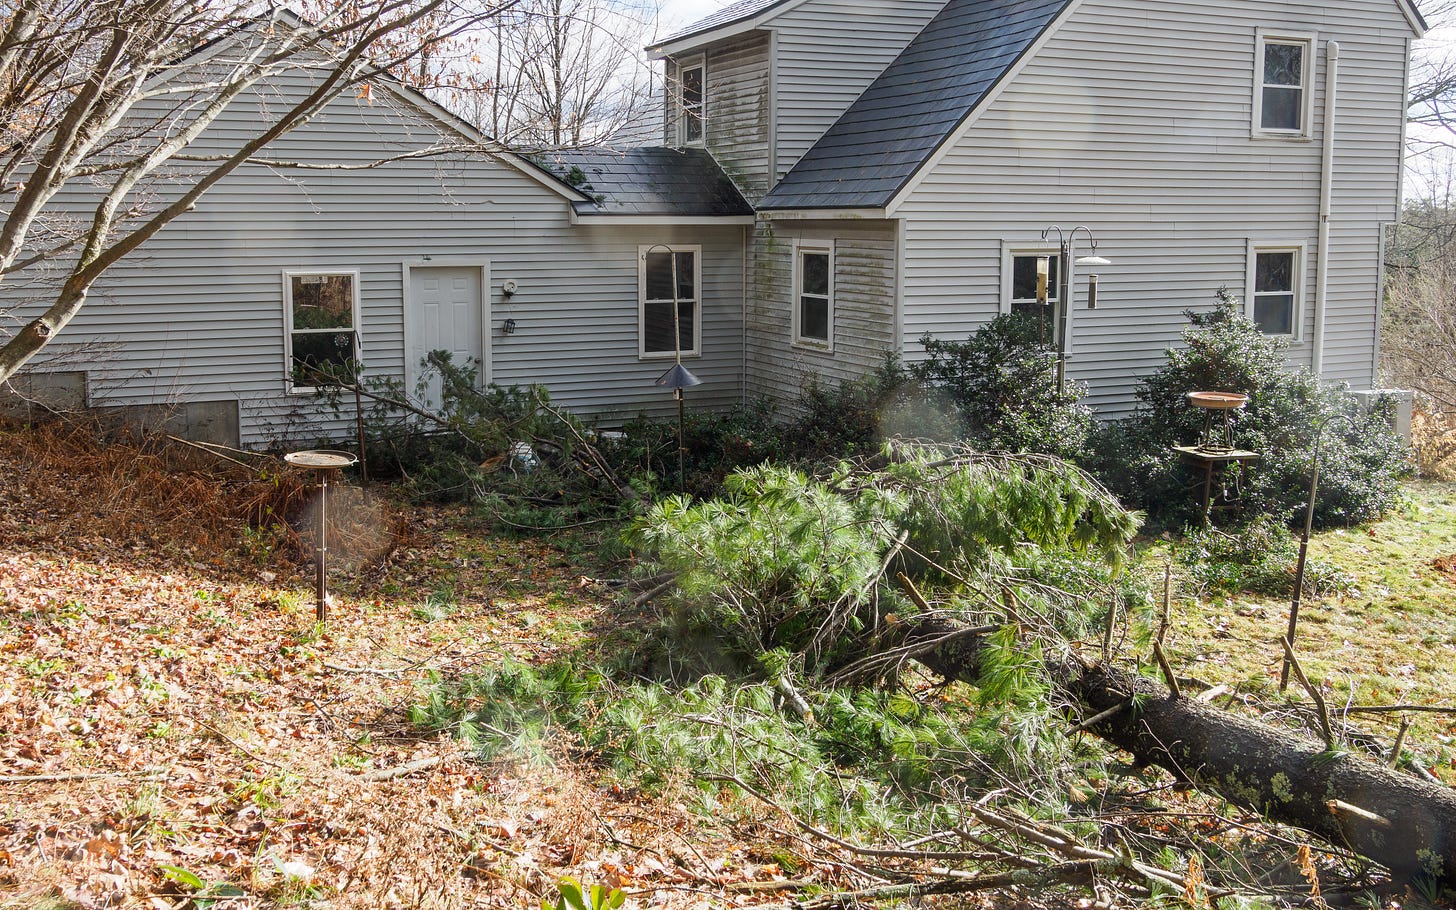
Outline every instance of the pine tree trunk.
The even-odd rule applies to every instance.
[[[1090,718],[1123,705],[1128,705],[1089,727],[1089,731],[1133,755],[1138,761],[1163,767],[1180,778],[1281,823],[1299,827],[1378,862],[1398,876],[1430,875],[1449,887],[1456,887],[1456,790],[1417,779],[1351,753],[1328,751],[1324,745],[1192,699],[1172,696],[1164,686],[1111,666],[1088,667],[1069,661],[1048,668],[1063,690]],[[978,674],[979,638],[965,635],[944,648],[916,656],[923,665],[945,677],[974,682]],[[917,624],[914,639],[928,640],[955,632],[956,625],[942,619]]]

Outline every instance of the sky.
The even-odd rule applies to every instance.
[[[728,4],[734,0],[669,0],[662,6],[662,34],[669,34],[704,17]]]

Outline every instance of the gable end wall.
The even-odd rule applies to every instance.
[[[1209,306],[1221,285],[1244,298],[1248,240],[1305,244],[1303,339],[1290,350],[1293,362],[1310,364],[1314,321],[1326,41],[1341,44],[1324,377],[1363,388],[1372,385],[1376,304],[1380,288],[1379,225],[1397,216],[1408,26],[1390,0],[1361,0],[1329,5],[1307,2],[1145,4],[1139,0],[1087,0],[985,110],[896,210],[906,221],[903,345],[911,360],[922,350],[916,340],[924,331],[961,339],[999,312],[1003,242],[1035,247],[1045,226],[1087,224],[1112,265],[1102,267],[1098,310],[1085,310],[1085,266],[1078,284],[1071,375],[1091,384],[1091,400],[1105,417],[1128,411],[1137,377],[1155,371],[1185,325],[1184,310]],[[1313,133],[1310,142],[1250,138],[1256,28],[1317,33]]]

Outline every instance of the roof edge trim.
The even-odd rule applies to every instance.
[[[674,225],[697,226],[730,225],[750,225],[755,223],[755,215],[687,215],[617,214],[583,211],[573,206],[571,223],[590,225]]]
[[[690,26],[687,31],[677,33],[661,41],[648,45],[644,49],[651,60],[661,59],[758,29],[771,20],[807,1],[805,0],[780,0],[766,8],[739,18],[700,29]]]
[[[1417,6],[1414,0],[1397,0],[1403,14],[1417,38],[1423,38],[1431,28]]]
[[[444,127],[457,133],[477,146],[479,150],[541,184],[571,202],[588,201],[589,197],[582,191],[571,186],[549,171],[532,162],[525,156],[484,133],[476,127],[419,91],[386,74],[378,74],[371,79],[377,79],[380,85],[403,102],[412,106]]]
[[[759,216],[766,220],[792,221],[797,220],[885,220],[891,217],[886,208],[869,207],[781,208],[764,207],[759,209]]]

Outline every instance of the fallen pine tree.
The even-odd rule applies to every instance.
[[[706,609],[747,661],[772,652],[793,654],[810,678],[866,683],[885,680],[912,660],[942,676],[994,691],[1041,685],[1065,701],[1081,719],[1076,726],[1187,783],[1380,863],[1397,875],[1456,888],[1456,791],[1371,762],[1355,752],[1183,696],[1164,661],[1164,684],[1129,671],[1111,646],[1117,599],[1129,599],[1120,570],[1137,520],[1085,474],[1054,459],[900,446],[876,462],[845,466],[825,482],[766,467],[743,472],[730,480],[725,498],[705,503],[661,502],[637,526],[635,541],[651,558],[654,571],[675,573],[677,608]],[[934,595],[936,606],[892,582],[900,574]]]
[[[1456,790],[1385,767],[1357,753],[1330,746],[1171,691],[1169,687],[1115,666],[1067,660],[1049,669],[1061,689],[1085,714],[1084,728],[1145,763],[1160,766],[1181,780],[1257,812],[1274,821],[1300,828],[1377,862],[1403,878],[1423,877],[1456,888]],[[980,635],[961,635],[965,628],[943,619],[921,624],[909,637],[909,644],[953,639],[953,649],[921,651],[915,659],[943,677],[976,683],[979,677],[977,654]]]

